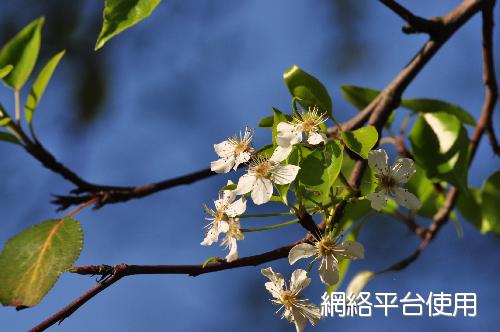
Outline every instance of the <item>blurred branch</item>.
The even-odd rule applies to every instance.
[[[378,0],[385,5],[408,23],[402,28],[403,32],[408,34],[417,33],[426,33],[432,36],[438,33],[441,33],[443,29],[443,23],[438,18],[431,20],[425,19],[421,17],[415,15],[397,2],[393,0]]]

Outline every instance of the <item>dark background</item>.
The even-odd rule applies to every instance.
[[[101,25],[102,1],[74,2],[26,0],[0,3],[0,44],[41,14],[46,16],[39,67],[60,49],[68,49],[35,115],[36,133],[54,155],[86,179],[94,182],[119,185],[141,184],[204,169],[215,156],[212,145],[247,126],[255,127],[261,118],[271,114],[272,105],[290,113],[290,96],[282,81],[282,72],[293,63],[318,77],[328,87],[334,103],[334,113],[338,120],[346,120],[357,112],[340,97],[340,84],[353,84],[382,89],[426,41],[426,35],[404,36],[400,31],[403,21],[376,1],[187,1],[173,0],[162,3],[150,18],[114,39],[99,52],[92,51]],[[126,278],[96,297],[53,330],[74,331],[132,331],[136,330],[209,331],[290,331],[293,327],[275,315],[259,269],[250,267],[195,277],[177,276],[140,276]],[[85,247],[76,265],[129,263],[144,264],[202,263],[207,257],[226,255],[218,246],[200,247],[205,225],[202,204],[211,202],[227,179],[238,179],[234,172],[123,204],[111,205],[97,211],[86,210],[78,215],[85,231]],[[399,309],[386,318],[379,314],[369,319],[324,319],[316,330],[421,331],[425,329],[447,331],[495,330],[500,323],[498,279],[500,241],[490,234],[484,237],[460,217],[466,235],[459,240],[450,222],[417,261],[402,272],[379,277],[366,288],[373,292],[418,292],[426,297],[431,292],[475,292],[479,295],[477,318],[450,318],[404,317]],[[62,215],[49,202],[52,194],[65,194],[73,187],[50,172],[16,146],[0,143],[1,163],[0,208],[2,212],[0,245],[31,224]],[[410,86],[404,97],[434,97],[459,104],[478,118],[484,97],[481,62],[480,15],[476,15],[445,45]],[[363,269],[379,270],[411,254],[419,242],[402,224],[386,218],[370,217],[358,238],[366,247],[366,259],[352,263],[348,278]],[[94,278],[64,274],[55,287],[37,307],[19,312],[11,308],[0,308],[0,331],[23,331],[46,318],[94,285]],[[303,235],[303,229],[296,225],[284,229],[250,234],[239,245],[240,255],[247,256],[287,244]],[[484,138],[472,167],[468,183],[477,186],[500,165]],[[401,1],[417,14],[428,17],[446,14],[461,1]],[[315,273],[312,285],[303,293],[319,305],[323,287]],[[0,89],[0,101],[12,111],[13,95],[7,88]],[[262,146],[271,139],[268,131],[257,128],[255,146]],[[293,269],[283,259],[269,265],[288,276]],[[248,221],[247,228],[276,222],[272,219]],[[271,205],[252,212],[275,211],[280,207]],[[500,52],[496,33],[495,52]],[[500,127],[497,114],[495,126]]]

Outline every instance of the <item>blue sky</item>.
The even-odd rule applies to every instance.
[[[341,98],[339,85],[348,84],[382,88],[398,73],[427,39],[422,35],[405,36],[400,31],[402,21],[378,2],[364,0],[346,25],[344,14],[345,6],[329,1],[175,1],[163,2],[150,18],[116,38],[94,55],[107,63],[107,97],[102,111],[93,122],[83,126],[72,110],[70,81],[80,80],[70,61],[62,61],[40,105],[35,126],[39,137],[54,155],[89,181],[117,185],[142,184],[206,168],[215,157],[212,145],[247,126],[255,127],[260,119],[271,114],[271,106],[290,112],[290,97],[282,79],[282,72],[294,63],[320,79],[330,91],[338,120],[349,119],[356,111]],[[177,276],[138,276],[124,279],[95,298],[53,330],[69,331],[104,330],[241,331],[289,331],[292,326],[275,315],[258,268],[250,267],[195,277]],[[225,254],[216,246],[205,248],[198,245],[203,237],[204,214],[201,206],[216,198],[217,191],[229,178],[236,180],[237,174],[213,178],[124,204],[111,205],[97,211],[86,210],[78,215],[85,231],[85,247],[76,265],[129,263],[144,264],[197,264],[212,256]],[[407,318],[399,313],[386,318],[379,315],[369,319],[324,319],[315,330],[421,331],[427,329],[447,331],[494,330],[500,322],[497,312],[500,241],[491,235],[482,236],[462,218],[465,236],[458,240],[453,226],[449,223],[417,261],[404,271],[385,275],[372,281],[367,289],[373,292],[476,292],[478,296],[478,316],[474,318]],[[481,78],[480,19],[476,16],[450,40],[408,88],[404,96],[444,99],[462,106],[477,118],[481,109],[484,93]],[[2,216],[1,244],[30,224],[60,216],[49,202],[52,194],[66,193],[72,186],[51,173],[17,147],[0,143],[0,171],[4,176],[0,188]],[[359,239],[366,247],[366,259],[353,262],[347,278],[362,270],[379,270],[411,254],[419,242],[400,223],[373,216],[366,222]],[[65,274],[38,307],[18,312],[9,307],[0,309],[0,330],[13,331],[25,330],[61,308],[93,285],[95,279]],[[245,256],[269,250],[300,238],[305,232],[297,225],[283,229],[249,234],[240,245],[240,254]],[[499,166],[485,139],[479,148],[468,182],[476,187]],[[418,14],[431,17],[447,13],[458,1],[402,1]],[[311,286],[304,293],[318,304],[324,289],[315,275]],[[101,2],[92,2],[84,6],[84,17],[101,16]],[[257,128],[255,146],[263,146],[270,138],[269,132]],[[45,12],[43,6],[34,6],[25,22],[17,22],[20,27]],[[270,264],[274,269],[289,275],[292,270],[284,259]],[[6,88],[1,88],[0,99],[6,107],[12,107],[12,95]],[[67,50],[69,54],[79,51],[74,47]],[[494,51],[500,51],[497,37]],[[500,125],[497,115],[494,120],[497,129]],[[276,212],[277,205],[266,208]]]

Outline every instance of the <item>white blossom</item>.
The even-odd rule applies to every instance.
[[[290,288],[288,288],[283,277],[280,273],[275,273],[271,267],[261,270],[262,274],[271,280],[265,283],[266,288],[274,298],[272,302],[280,307],[277,312],[284,309],[281,319],[286,318],[289,322],[294,324],[297,332],[302,332],[308,320],[314,326],[321,318],[320,309],[299,294],[302,290],[310,284],[311,279],[307,277],[307,271],[300,269],[295,270],[292,274],[290,284]]]
[[[235,193],[241,195],[251,192],[251,197],[254,203],[258,205],[263,204],[269,201],[273,192],[273,183],[283,185],[291,183],[296,177],[300,168],[299,166],[282,164],[283,156],[274,155],[270,158],[259,156],[255,157],[250,163],[247,174],[240,177]]]
[[[225,246],[229,251],[228,255],[225,258],[227,262],[231,262],[238,259],[238,254],[237,241],[244,239],[244,235],[240,229],[240,223],[238,219],[233,218],[229,218],[229,220],[222,222],[227,224],[227,231],[225,232],[225,236],[221,243],[221,245]]]
[[[213,210],[205,206],[205,211],[211,216],[206,218],[210,222],[207,226],[209,229],[204,240],[201,243],[201,245],[208,246],[218,241],[219,234],[228,232],[229,226],[228,221],[239,215],[243,214],[246,210],[246,199],[243,197],[235,201],[236,195],[235,190],[224,190],[222,195],[219,195],[219,199],[214,202],[215,210]],[[228,185],[232,184],[232,182],[228,180]]]
[[[235,135],[220,143],[213,146],[219,158],[218,160],[211,162],[211,170],[217,173],[228,173],[232,167],[235,171],[239,165],[248,161],[251,157],[251,153],[254,149],[250,145],[253,138],[252,130],[246,127],[244,134],[240,133],[239,140]]]
[[[313,109],[309,108],[309,110],[293,117],[292,121],[288,122],[282,122],[278,123],[276,141],[278,145],[277,153],[288,155],[295,144],[302,142],[303,137],[303,133],[305,133],[307,137],[307,142],[310,144],[315,145],[326,142],[327,138],[325,134],[321,130],[320,126],[326,119],[326,114],[319,114],[319,109],[315,106]]]
[[[348,241],[340,242],[339,238],[333,239],[329,234],[325,234],[320,240],[315,240],[314,244],[304,243],[298,244],[291,249],[288,256],[290,265],[292,265],[300,259],[314,256],[313,261],[320,259],[319,273],[321,281],[328,285],[336,284],[339,280],[339,258],[351,259],[364,258],[364,248],[359,242],[353,241]]]
[[[372,208],[378,211],[387,204],[387,198],[389,195],[393,197],[397,203],[412,210],[419,210],[421,203],[418,198],[406,189],[400,187],[401,183],[406,183],[412,177],[416,170],[413,160],[406,158],[402,158],[396,161],[392,167],[388,167],[388,158],[387,153],[382,149],[369,151],[368,162],[372,170],[376,173],[375,175],[378,181],[378,185],[377,192],[367,195],[367,199],[371,201]]]

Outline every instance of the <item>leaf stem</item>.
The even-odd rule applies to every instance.
[[[299,111],[298,110],[297,105],[297,101],[298,101],[297,97],[293,97],[292,100],[292,107],[294,115],[295,116],[299,118],[300,119],[302,119],[302,117]]]
[[[237,216],[237,218],[243,219],[246,218],[255,218],[268,217],[281,216],[285,216],[292,215],[292,213],[288,212],[284,212],[282,213],[277,213],[259,214],[249,214]]]
[[[241,228],[241,231],[244,232],[250,232],[263,231],[268,230],[281,228],[295,223],[299,222],[299,220],[298,218],[282,223],[268,226],[256,228]]]

